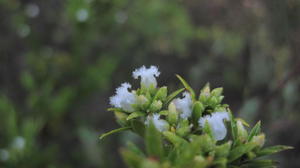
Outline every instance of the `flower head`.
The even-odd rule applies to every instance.
[[[152,121],[156,129],[161,132],[166,131],[168,127],[168,123],[165,120],[161,119],[160,120],[160,115],[158,114],[153,114],[152,116],[148,116],[145,122],[146,125],[149,125],[150,123],[150,121]]]
[[[213,135],[216,140],[220,140],[224,139],[227,133],[227,130],[224,123],[224,120],[229,120],[229,114],[226,112],[215,112],[210,115],[206,115],[206,116],[200,118],[199,121],[199,125],[202,127],[204,127],[206,122],[207,121],[210,126],[212,130]]]
[[[136,97],[134,93],[128,91],[129,88],[131,88],[131,85],[128,83],[123,83],[121,86],[116,89],[116,94],[114,96],[110,97],[110,104],[115,107],[120,108],[121,108],[126,111],[131,112],[134,110],[132,106],[136,101]]]
[[[191,116],[192,112],[192,101],[191,96],[188,92],[184,92],[183,95],[185,97],[181,98],[177,98],[173,100],[174,105],[175,103],[176,108],[180,113],[180,117],[184,119],[185,119]]]
[[[149,88],[152,84],[155,88],[157,86],[157,82],[155,77],[158,77],[160,74],[157,67],[155,66],[150,66],[150,68],[146,68],[145,66],[140,67],[140,68],[133,71],[133,76],[136,80],[139,77],[141,77],[141,85],[146,87]]]

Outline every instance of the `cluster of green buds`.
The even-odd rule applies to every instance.
[[[203,87],[197,96],[195,92],[183,78],[177,75],[184,87],[169,94],[166,86],[158,87],[156,79],[160,74],[156,66],[151,66],[149,69],[144,66],[132,72],[135,79],[141,78],[140,88],[132,91],[130,83],[123,83],[120,87],[116,89],[116,94],[110,98],[110,103],[113,107],[108,110],[114,112],[117,122],[123,127],[111,131],[102,135],[101,139],[110,134],[126,130],[130,130],[144,137],[146,146],[146,155],[131,143],[130,148],[122,150],[123,157],[129,167],[138,168],[157,168],[162,167],[169,168],[173,167],[178,168],[189,167],[194,168],[217,167],[215,168],[238,167],[271,167],[277,164],[273,160],[260,159],[260,157],[291,148],[287,146],[276,146],[264,148],[265,136],[261,131],[259,122],[248,132],[249,125],[243,120],[234,118],[227,104],[222,104],[223,96],[223,88],[210,89],[209,83]]]

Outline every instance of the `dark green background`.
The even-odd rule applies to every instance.
[[[225,91],[225,102],[229,104],[236,115],[242,117],[252,125],[258,120],[262,120],[264,131],[267,135],[267,144],[281,144],[294,146],[295,150],[287,151],[275,156],[281,163],[280,167],[296,168],[300,166],[300,137],[299,130],[300,108],[300,0],[294,0],[164,0],[8,0],[0,0],[0,167],[15,168],[68,168],[83,167],[87,168],[102,167],[125,167],[117,151],[129,141],[140,142],[139,138],[128,133],[114,135],[100,142],[98,136],[102,133],[118,127],[111,113],[106,111],[108,99],[121,82],[128,81],[136,87],[139,82],[132,79],[131,72],[142,65],[157,65],[162,73],[158,80],[160,86],[167,85],[173,90],[180,84],[173,74],[177,73],[185,77],[197,91],[208,81],[214,87],[224,86]],[[20,148],[15,139],[25,139],[24,147]],[[9,159],[4,157],[9,151]]]

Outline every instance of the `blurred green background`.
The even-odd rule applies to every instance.
[[[281,144],[294,146],[295,150],[287,151],[275,156],[281,163],[280,167],[300,168],[300,136],[299,131],[300,121],[300,0],[294,0],[156,0],[0,0],[0,167],[15,168],[75,168],[79,167],[92,168],[125,167],[117,151],[129,141],[140,142],[136,136],[126,133],[111,136],[100,142],[98,137],[101,133],[118,127],[111,113],[106,111],[109,96],[113,94],[114,90],[121,82],[128,81],[138,87],[138,82],[131,79],[131,72],[142,65],[157,65],[162,73],[158,83],[174,89],[180,84],[173,74],[177,73],[185,77],[195,89],[199,89],[208,81],[214,87],[224,86],[225,92],[225,100],[237,116],[243,117],[252,124],[261,119],[263,123],[263,129],[267,135],[267,144]]]

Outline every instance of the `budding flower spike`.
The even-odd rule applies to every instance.
[[[262,157],[292,148],[288,146],[280,145],[268,147],[264,147],[266,136],[261,130],[261,122],[258,122],[250,131],[243,125],[249,126],[243,119],[235,118],[228,105],[222,103],[224,98],[222,87],[211,89],[208,83],[200,91],[198,98],[192,88],[181,76],[177,75],[176,76],[184,87],[170,93],[166,86],[158,87],[156,78],[161,74],[156,66],[151,66],[147,68],[143,66],[137,69],[132,72],[134,79],[142,78],[140,88],[133,89],[129,83],[124,83],[116,89],[115,95],[110,98],[110,105],[114,108],[109,108],[109,111],[113,111],[121,128],[116,129],[101,135],[100,139],[112,134],[124,131],[131,131],[141,136],[145,140],[146,154],[133,145],[127,149],[122,149],[122,155],[128,167],[139,168],[227,168],[263,168],[276,167],[277,162]]]

